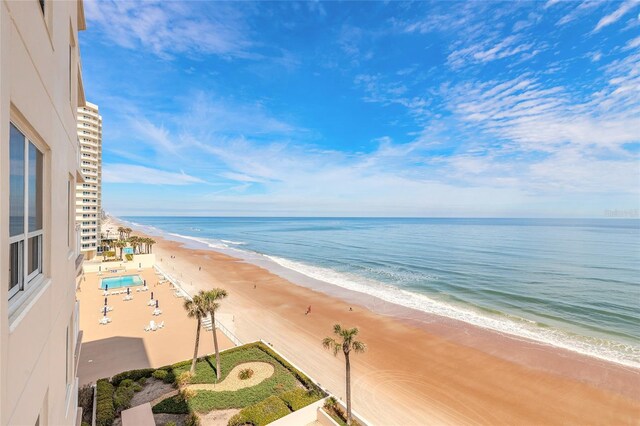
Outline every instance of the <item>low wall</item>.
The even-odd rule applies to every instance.
[[[99,257],[90,261],[84,261],[83,266],[83,271],[86,273],[95,273],[102,272],[104,273],[111,270],[126,271],[136,270],[140,268],[144,269],[153,267],[156,259],[154,254],[135,254],[132,261],[127,261],[126,259],[115,261],[103,262]]]

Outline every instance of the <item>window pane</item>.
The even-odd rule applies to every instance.
[[[36,271],[41,272],[40,265],[41,241],[41,236],[37,236],[28,239],[28,275],[29,275]]]
[[[43,156],[41,152],[31,143],[29,143],[29,202],[28,206],[29,210],[29,216],[28,231],[30,232],[42,229],[42,188],[43,184],[42,180]]]
[[[10,236],[12,236],[24,233],[24,187],[25,183],[24,174],[25,161],[24,144],[24,136],[12,125],[10,125],[10,214]]]
[[[23,242],[19,241],[12,244],[10,244],[10,251],[9,274],[9,288],[10,294],[12,289],[16,291],[19,290],[19,285],[21,281],[22,257],[22,252]]]

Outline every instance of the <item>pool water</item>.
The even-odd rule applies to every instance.
[[[123,276],[106,278],[101,279],[101,288],[105,289],[108,284],[108,289],[112,289],[124,287],[143,285],[143,281],[139,275],[127,275]]]

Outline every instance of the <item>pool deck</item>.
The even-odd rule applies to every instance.
[[[145,269],[138,272],[129,271],[118,274],[104,274],[100,277],[95,273],[86,273],[75,296],[80,302],[80,327],[83,331],[83,342],[78,371],[81,385],[91,383],[100,378],[107,377],[123,371],[140,368],[155,368],[189,359],[193,356],[196,328],[196,321],[187,317],[183,307],[184,299],[176,297],[169,283],[157,284],[158,278],[153,269]],[[114,308],[107,315],[113,321],[107,325],[100,325],[99,321],[102,317],[101,309],[104,304],[104,291],[99,288],[100,278],[137,274],[148,282],[149,292],[135,292],[140,286],[131,287],[134,300],[124,301],[124,294],[108,296],[108,305]],[[212,333],[202,328],[200,336],[199,357],[213,352],[213,342]],[[147,306],[152,290],[163,313],[159,316],[152,316],[153,307]],[[233,347],[233,343],[223,334],[217,331],[220,350]],[[143,331],[151,319],[157,324],[164,321],[165,327],[156,331]]]

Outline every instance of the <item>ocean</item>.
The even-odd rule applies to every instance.
[[[214,249],[249,260],[258,259],[336,286],[368,294],[392,303],[467,322],[485,328],[522,337],[640,369],[640,219],[497,219],[393,218],[238,218],[204,217],[121,217],[133,226],[149,232],[187,241],[198,242]]]

